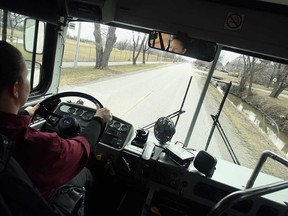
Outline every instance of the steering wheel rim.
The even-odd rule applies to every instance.
[[[56,126],[63,116],[56,114],[50,111],[46,108],[47,105],[56,100],[65,97],[70,97],[74,96],[75,97],[79,97],[84,98],[90,101],[96,105],[96,108],[103,108],[103,106],[101,102],[94,97],[85,93],[80,92],[68,91],[66,92],[64,92],[58,93],[47,98],[40,102],[40,104],[39,108],[35,111],[34,115],[37,114],[42,117],[50,124],[54,127],[55,126]],[[53,121],[51,120],[51,116],[57,118],[55,119],[59,119],[57,121]]]

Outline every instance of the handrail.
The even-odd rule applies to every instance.
[[[237,191],[230,194],[220,200],[210,211],[207,216],[217,216],[221,214],[227,209],[238,202],[248,199],[261,196],[275,192],[284,189],[288,188],[288,180],[274,183],[266,185],[253,188],[252,187],[261,169],[267,158],[268,157],[269,157],[285,165],[286,166],[288,166],[288,161],[284,158],[279,156],[273,152],[267,150],[262,153],[254,170],[251,176],[248,181],[244,190]]]
[[[268,157],[269,157],[279,162],[288,167],[288,160],[287,160],[284,158],[279,156],[273,152],[267,150],[263,152],[252,174],[247,183],[245,188],[247,189],[252,187],[260,171],[267,158]]]
[[[258,187],[246,189],[244,190],[234,192],[228,195],[219,201],[210,211],[207,216],[218,216],[220,215],[227,209],[238,202],[256,197],[262,196],[268,194],[284,189],[288,188],[288,179],[287,181],[283,181]]]

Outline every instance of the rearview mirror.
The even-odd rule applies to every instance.
[[[151,31],[149,34],[148,46],[152,48],[164,51],[197,59],[210,62],[214,60],[218,45],[215,43],[198,39],[192,38],[187,35],[183,33],[175,35],[161,32],[157,31]]]

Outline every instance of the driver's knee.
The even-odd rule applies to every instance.
[[[76,176],[66,183],[66,184],[70,184],[80,186],[87,188],[91,187],[94,181],[93,175],[92,174],[89,169],[88,170],[85,166]]]

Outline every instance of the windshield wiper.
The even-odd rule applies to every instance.
[[[223,98],[216,114],[217,115],[211,115],[211,116],[213,120],[213,124],[209,134],[207,142],[205,147],[205,151],[207,151],[208,147],[209,147],[210,141],[214,132],[216,126],[224,142],[231,157],[234,163],[240,165],[240,163],[238,159],[237,158],[236,154],[235,154],[231,145],[219,121],[219,119],[220,115],[225,102],[229,92],[232,85],[232,84],[231,80],[227,86],[227,88]]]
[[[175,129],[176,128],[180,115],[185,112],[183,109],[184,104],[187,96],[188,90],[189,90],[192,79],[192,76],[191,76],[188,83],[185,94],[184,95],[184,99],[183,97],[182,103],[179,110],[173,113],[168,115],[169,116],[165,116],[171,119],[172,118],[177,117],[177,118],[174,125],[175,125]],[[145,129],[149,129],[154,126],[157,121],[155,121],[151,123],[141,128]]]

